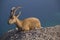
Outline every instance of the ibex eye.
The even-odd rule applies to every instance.
[[[11,10],[12,13],[14,10]]]
[[[12,10],[11,11],[12,13]]]

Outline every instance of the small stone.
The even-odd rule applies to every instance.
[[[60,27],[48,27],[46,28],[38,29],[25,32],[21,31],[22,32],[17,32],[16,28],[15,30],[11,30],[4,35],[1,40],[60,40]],[[59,29],[59,30],[58,31],[58,29]]]

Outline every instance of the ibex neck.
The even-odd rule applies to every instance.
[[[16,21],[16,23],[15,23],[17,27],[22,27],[22,21],[17,18]]]

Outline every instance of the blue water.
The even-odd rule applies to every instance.
[[[22,6],[22,10],[21,8],[22,13],[20,17],[18,18],[20,19],[24,19],[24,18],[33,16],[39,18],[43,27],[53,26],[58,25],[60,25],[60,0],[0,0],[0,36],[9,30],[15,28],[17,26],[13,25],[8,25],[7,23],[10,13],[11,8],[14,6]]]

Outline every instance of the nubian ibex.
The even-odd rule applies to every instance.
[[[18,15],[15,14],[18,9],[22,7],[12,7],[10,14],[10,17],[8,21],[9,24],[15,24],[17,26],[18,30],[21,29],[24,31],[28,31],[35,28],[40,29],[41,28],[41,24],[38,18],[33,17],[27,18],[26,18],[23,20],[19,20],[18,18],[21,13],[20,11]]]

